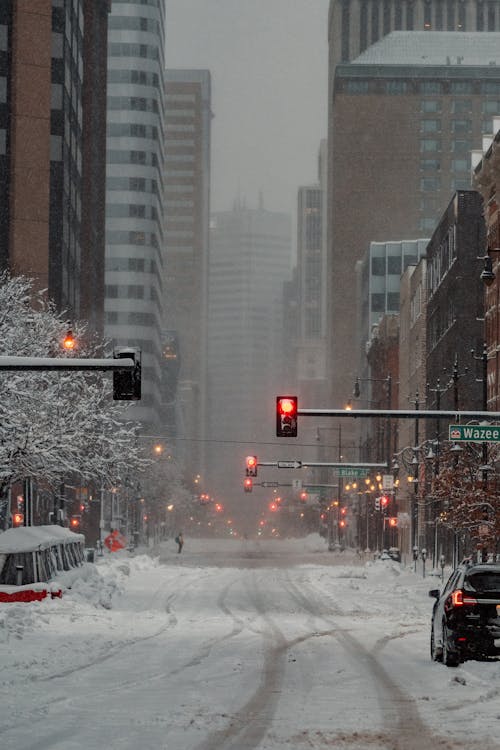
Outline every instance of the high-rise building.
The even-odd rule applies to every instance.
[[[297,227],[297,280],[298,284],[297,307],[297,383],[299,396],[304,404],[320,406],[324,404],[327,393],[326,360],[327,349],[326,344],[327,307],[326,296],[326,241],[324,220],[326,200],[326,141],[322,141],[318,161],[319,171],[317,184],[299,187],[298,194]]]
[[[352,60],[370,46],[392,31],[447,31],[468,32],[472,31],[489,32],[500,32],[500,4],[494,0],[413,0],[331,0],[329,12],[329,40],[331,65]]]
[[[274,437],[274,396],[279,394],[279,387],[289,387],[289,374],[286,370],[281,352],[288,342],[283,342],[283,284],[291,279],[291,235],[290,218],[287,214],[268,211],[261,206],[252,210],[237,204],[233,210],[214,214],[211,220],[209,294],[209,393],[210,475],[214,486],[224,490],[226,499],[241,491],[242,468],[247,451],[254,452],[255,444]]]
[[[88,317],[91,330],[101,331],[103,298],[102,263],[104,252],[104,212],[96,208],[96,201],[103,206],[106,74],[101,69],[106,54],[109,0],[44,0],[34,3],[5,0],[0,6],[0,264],[14,272],[35,277],[37,288],[48,290],[48,296],[72,318]],[[86,189],[91,182],[93,191]]]
[[[211,113],[211,85],[210,72],[206,70],[166,70],[165,163],[166,251],[165,313],[169,340],[175,339],[178,368],[172,369],[172,349],[170,345],[164,351],[167,378],[175,373],[177,389],[174,384],[168,385],[165,395],[165,415],[169,432],[190,436],[195,440],[177,442],[178,456],[183,457],[187,474],[205,473],[204,451],[205,447],[207,364],[208,279]]]
[[[403,237],[430,236],[455,190],[467,188],[470,183],[470,151],[481,143],[483,133],[491,129],[491,119],[500,108],[500,67],[491,63],[500,61],[500,34],[472,32],[393,32],[369,48],[352,62],[336,65],[330,126],[334,136],[329,145],[329,267],[328,271],[329,299],[331,384],[333,397],[339,407],[350,390],[356,367],[355,326],[356,315],[353,304],[354,274],[355,265],[371,242],[397,240]]]
[[[106,217],[105,332],[114,345],[138,346],[142,352],[142,399],[133,416],[147,425],[157,425],[161,412],[161,352],[162,348],[164,281],[164,165],[165,131],[164,113],[165,91],[164,69],[165,5],[164,0],[146,3],[139,0],[113,2],[109,23],[108,52],[108,95]]]

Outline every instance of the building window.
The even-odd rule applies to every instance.
[[[485,82],[482,82],[481,87],[481,93],[488,95],[496,95],[500,94],[500,82],[489,81]]]
[[[387,292],[387,312],[399,312],[399,292]]]
[[[372,276],[385,276],[386,270],[386,266],[385,257],[372,257],[371,262],[371,272]]]
[[[454,114],[463,114],[472,112],[472,101],[469,99],[459,99],[457,100],[453,100],[451,104],[451,112]]]
[[[350,94],[364,94],[368,93],[369,89],[369,85],[368,81],[364,80],[348,80],[346,86],[346,92]]]
[[[467,172],[470,166],[468,158],[464,158],[460,159],[455,159],[451,161],[452,170],[456,172]]]
[[[440,178],[436,177],[427,176],[420,179],[420,189],[425,192],[433,192],[439,190],[440,186]]]
[[[385,312],[385,293],[371,293],[371,312]]]
[[[440,161],[436,159],[423,159],[420,163],[421,170],[426,171],[436,171],[440,170]]]
[[[401,270],[402,260],[400,254],[395,256],[388,256],[387,261],[387,272],[388,274],[400,276],[401,274]]]
[[[497,115],[500,114],[500,100],[484,100],[482,103],[482,112],[485,114]]]
[[[437,81],[421,81],[420,84],[420,90],[422,94],[435,94],[442,95],[442,84]]]
[[[438,139],[422,139],[420,145],[420,152],[425,153],[439,151],[441,150],[441,141]]]
[[[424,113],[435,113],[441,111],[441,101],[437,99],[427,100],[423,99],[420,103],[420,111]]]
[[[441,121],[436,119],[426,119],[421,121],[421,132],[426,133],[433,133],[441,131]]]
[[[453,133],[458,133],[458,134],[470,132],[472,128],[472,124],[470,120],[460,119],[460,120],[456,119],[451,121],[451,129]]]
[[[406,94],[408,90],[408,82],[404,81],[393,80],[386,83],[386,93],[389,95],[397,95]]]
[[[451,141],[451,152],[456,153],[462,154],[472,149],[471,141],[467,139],[455,139]]]

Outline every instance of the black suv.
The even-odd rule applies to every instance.
[[[500,655],[500,563],[474,563],[466,559],[453,572],[442,590],[436,589],[429,591],[429,595],[436,599],[433,609],[431,631],[431,655],[433,660],[442,661],[446,666],[453,667],[468,659],[482,659]]]

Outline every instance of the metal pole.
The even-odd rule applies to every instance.
[[[486,342],[483,343],[482,362],[482,405],[483,411],[487,411],[488,407],[487,400],[487,373],[488,355]],[[485,441],[482,445],[482,461],[483,467],[486,467],[488,463],[488,446]],[[487,487],[488,474],[487,469],[483,468],[482,476],[483,488],[486,489]]]

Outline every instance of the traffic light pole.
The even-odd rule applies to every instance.
[[[384,417],[392,419],[430,419],[459,420],[463,419],[470,420],[474,420],[495,421],[500,420],[500,412],[488,411],[423,410],[410,410],[368,409],[362,410],[330,409],[298,409],[297,414],[300,416],[347,418],[363,418]]]
[[[99,359],[85,358],[75,358],[71,357],[63,358],[55,358],[8,356],[0,356],[0,371],[50,371],[54,370],[67,371],[75,370],[82,371],[86,370],[101,371],[133,371],[136,366],[135,361],[131,358],[110,359],[106,358]]]

